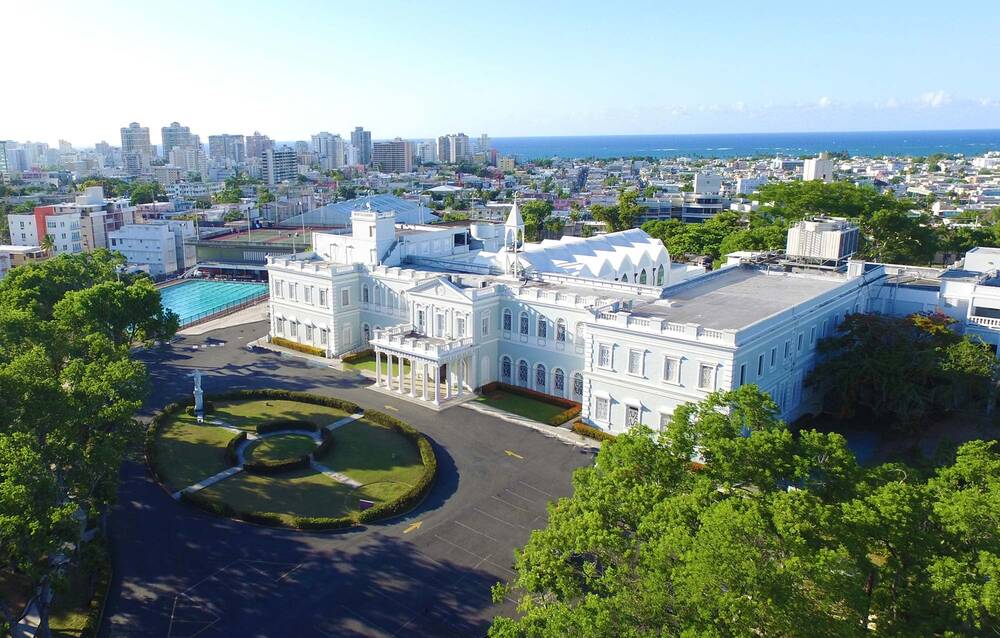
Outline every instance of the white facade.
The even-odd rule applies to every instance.
[[[193,222],[185,220],[152,220],[145,224],[129,224],[109,234],[110,248],[121,253],[126,258],[128,265],[148,267],[149,274],[156,276],[171,274],[192,267],[196,262],[194,246],[185,244],[185,240],[193,239],[195,235]]]
[[[721,176],[713,173],[708,173],[700,172],[695,174],[693,182],[693,193],[698,194],[715,195],[719,194],[722,186],[722,180]]]
[[[830,261],[836,261],[848,258],[857,251],[859,239],[859,229],[844,219],[828,218],[800,221],[789,228],[787,236],[786,254],[791,257],[800,257]]]
[[[823,157],[806,159],[803,165],[803,181],[821,180],[825,182],[829,182],[833,181],[833,173],[834,163],[832,159],[828,159]]]

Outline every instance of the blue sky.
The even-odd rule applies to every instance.
[[[377,137],[428,137],[455,131],[492,136],[980,128],[1000,128],[1000,3],[994,2],[673,2],[431,2],[190,2],[183,0],[167,3],[37,0],[20,4],[6,30],[5,97],[0,108],[0,139],[55,141],[61,137],[83,147],[103,139],[117,144],[119,128],[135,120],[152,129],[157,144],[160,127],[176,119],[200,134],[261,131],[279,140],[303,139],[320,130],[344,133],[361,124]]]

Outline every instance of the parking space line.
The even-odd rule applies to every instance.
[[[487,538],[493,542],[500,543],[499,540],[487,534],[469,526],[459,521],[453,521],[455,524],[475,533]]]
[[[508,506],[521,511],[529,514],[533,514],[533,512],[520,506],[516,505],[494,495],[490,497]]]
[[[540,489],[533,486],[523,481],[518,480],[519,483],[539,493],[552,499],[558,498],[553,495]]]
[[[504,491],[527,502],[532,504],[536,504],[536,502],[506,488],[504,488]]]
[[[511,569],[498,564],[491,560],[486,560],[489,564],[513,576],[516,576],[516,573]]]
[[[472,508],[479,513],[493,520],[508,526],[518,529],[528,529],[520,525],[506,521],[502,519],[492,515],[484,511],[477,507]]]
[[[435,537],[440,540],[478,559],[482,560],[483,557],[447,539],[435,534]]]

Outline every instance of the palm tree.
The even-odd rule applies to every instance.
[[[46,253],[48,255],[55,247],[54,237],[50,234],[46,234],[41,241],[40,246]]]

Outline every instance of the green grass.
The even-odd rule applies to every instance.
[[[540,400],[507,392],[503,390],[496,390],[489,393],[478,396],[475,401],[516,415],[544,423],[550,418],[564,411],[568,408]]]
[[[308,468],[274,476],[258,475],[242,472],[201,491],[202,496],[220,500],[239,510],[269,512],[293,516],[324,517],[338,517],[357,509],[352,488],[337,482],[322,474]]]
[[[333,431],[334,444],[330,453],[321,463],[335,471],[343,473],[364,485],[389,482],[413,485],[421,475],[423,467],[418,450],[413,442],[390,428],[361,419]],[[380,487],[372,486],[373,492],[394,493],[397,488],[389,486]]]
[[[181,489],[226,469],[224,454],[227,443],[236,435],[231,431],[207,424],[198,424],[195,417],[180,413],[165,426],[156,442],[158,465],[161,475],[171,489],[176,490]]]
[[[256,461],[276,461],[296,458],[308,454],[314,450],[316,446],[315,440],[308,436],[300,434],[284,434],[263,439],[251,445],[248,451],[247,458]]]
[[[375,373],[375,359],[374,354],[360,359],[354,363],[344,363],[343,368],[351,370],[366,370]],[[410,369],[410,363],[404,362],[404,375],[408,380]],[[393,366],[393,374],[398,376],[398,370],[397,365],[394,361]],[[382,367],[382,373],[386,375],[386,364],[383,360]]]
[[[261,400],[224,402],[216,402],[214,411],[205,416],[208,420],[215,419],[223,421],[228,425],[253,432],[259,423],[275,419],[288,419],[309,421],[321,427],[325,426],[348,415],[345,411],[336,408],[288,400],[265,399]]]

